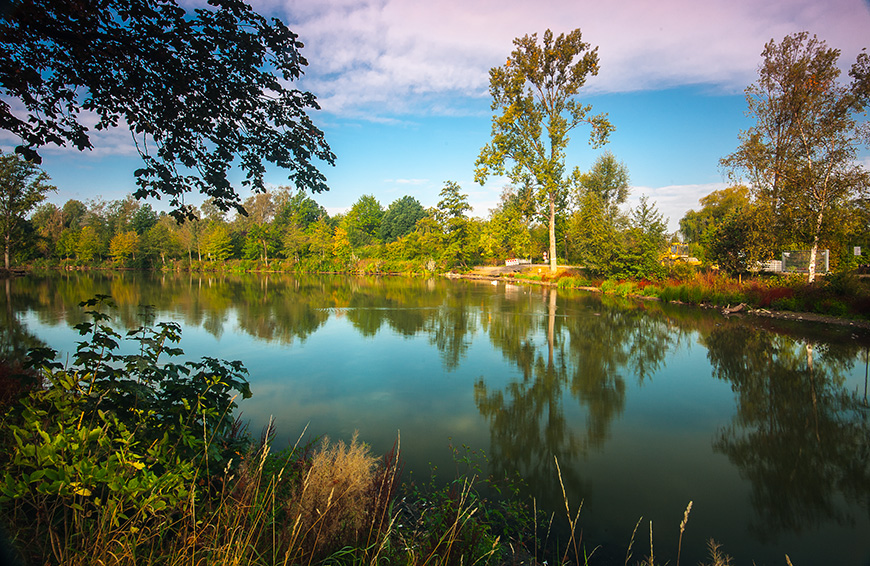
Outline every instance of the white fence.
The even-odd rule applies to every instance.
[[[799,251],[791,251],[783,252],[782,257],[782,271],[788,273],[808,273],[810,250],[801,250]],[[829,269],[829,250],[817,250],[815,273],[828,273]]]
[[[505,263],[506,266],[528,265],[532,264],[530,259],[524,259],[512,258],[506,260]]]

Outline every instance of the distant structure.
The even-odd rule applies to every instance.
[[[809,264],[810,250],[797,250],[795,251],[786,251],[782,253],[781,267],[780,271],[784,273],[807,273]],[[829,250],[818,250],[816,257],[816,273],[820,274],[829,272]]]

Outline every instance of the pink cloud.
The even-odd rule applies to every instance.
[[[280,13],[307,44],[304,52],[311,65],[303,84],[317,94],[325,109],[334,112],[411,112],[418,109],[447,108],[441,99],[450,96],[487,97],[488,69],[502,63],[512,49],[513,38],[551,28],[557,33],[582,28],[585,40],[599,47],[601,73],[587,83],[591,92],[622,92],[704,83],[731,92],[738,92],[754,80],[761,50],[767,41],[806,29],[843,51],[843,63],[847,66],[867,43],[870,10],[862,0],[784,0],[761,3],[754,0],[722,0],[702,2],[688,0],[601,2],[568,0],[530,3],[524,0],[432,0],[420,3],[414,0],[286,0],[281,10],[274,0],[267,5]]]

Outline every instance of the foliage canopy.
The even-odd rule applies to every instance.
[[[747,174],[756,203],[767,216],[780,244],[792,242],[811,246],[808,281],[814,280],[815,256],[825,227],[834,212],[849,200],[865,192],[870,182],[867,172],[856,161],[858,146],[869,141],[866,128],[857,118],[867,102],[867,64],[866,53],[853,65],[851,87],[839,82],[839,49],[829,48],[825,42],[804,32],[786,36],[779,44],[772,40],[764,47],[758,81],[746,89],[749,116],[756,118],[756,125],[740,134],[740,144],[736,151],[722,160],[722,164],[733,171]]]
[[[297,187],[317,192],[328,188],[314,161],[334,162],[334,155],[306,112],[320,108],[312,94],[284,86],[300,77],[307,62],[301,55],[299,37],[278,19],[266,20],[242,0],[211,0],[208,7],[187,11],[174,0],[106,0],[98,3],[67,0],[29,0],[12,2],[0,12],[0,96],[0,126],[22,139],[15,151],[39,164],[39,150],[46,145],[73,146],[82,151],[93,147],[87,124],[94,122],[94,131],[125,125],[131,132],[144,166],[136,171],[137,198],[168,196],[176,217],[192,217],[191,209],[184,202],[184,193],[194,189],[212,198],[220,209],[244,211],[229,177],[230,170],[237,165],[245,174],[242,185],[262,192],[267,162],[289,170],[289,177]]]

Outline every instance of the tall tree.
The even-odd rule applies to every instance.
[[[611,151],[606,151],[597,158],[588,172],[579,175],[576,179],[577,193],[580,198],[586,194],[593,195],[602,203],[610,217],[615,217],[618,213],[618,206],[626,202],[629,194],[630,175],[627,166],[618,160]]]
[[[117,0],[87,1],[29,0],[7,3],[0,11],[0,95],[17,100],[25,111],[13,113],[8,103],[0,99],[0,128],[10,131],[23,141],[15,150],[38,164],[40,147],[71,144],[80,150],[93,148],[86,123],[96,120],[95,131],[126,124],[133,135],[144,166],[135,172],[138,188],[136,198],[169,196],[176,216],[188,216],[193,210],[182,199],[193,188],[211,197],[222,210],[243,208],[227,174],[236,166],[246,174],[241,185],[264,191],[265,161],[289,170],[289,177],[297,187],[318,192],[327,189],[325,178],[315,165],[316,159],[332,165],[335,157],[307,112],[319,107],[313,95],[289,87],[307,65],[298,36],[277,19],[266,20],[242,0],[214,0],[189,13],[175,0]]]
[[[377,243],[384,211],[377,199],[372,195],[362,195],[352,206],[344,218],[343,224],[350,242],[355,248]]]
[[[294,192],[286,187],[280,187],[275,196],[276,205],[275,224],[284,227],[295,225],[304,230],[320,219],[328,216],[326,210],[313,199],[300,191]]]
[[[468,235],[468,218],[464,215],[472,209],[468,201],[468,195],[461,193],[461,187],[456,182],[446,181],[440,193],[441,199],[437,206],[438,215],[443,225],[447,238],[447,245],[442,255],[449,265],[464,264],[469,256]]]
[[[539,44],[537,34],[528,35],[514,40],[515,49],[504,65],[490,70],[490,91],[492,98],[492,110],[499,112],[492,118],[492,141],[481,150],[476,163],[475,180],[483,184],[489,174],[508,174],[515,184],[533,184],[541,200],[546,203],[549,231],[550,271],[556,271],[556,207],[567,191],[568,181],[565,169],[565,152],[570,140],[569,133],[578,126],[585,124],[591,127],[590,142],[594,148],[604,144],[613,128],[605,114],[591,115],[591,106],[582,104],[575,98],[589,75],[597,75],[599,67],[597,49],[582,41],[578,28],[566,35],[562,34],[555,38],[549,29],[544,33],[543,44]]]
[[[109,247],[109,254],[114,258],[115,262],[122,265],[126,263],[127,259],[132,256],[135,261],[135,254],[140,242],[140,238],[136,231],[117,232],[112,238]]]
[[[41,255],[47,258],[53,256],[58,242],[63,231],[63,221],[61,209],[51,203],[44,203],[37,206],[30,218],[31,222],[36,230],[38,237],[37,247]]]
[[[87,208],[83,202],[73,199],[71,199],[66,202],[62,208],[63,227],[75,230],[79,230],[87,213]]]
[[[11,251],[26,215],[38,204],[44,200],[46,192],[56,190],[53,186],[47,183],[49,177],[34,164],[17,155],[11,154],[0,154],[0,234],[3,238],[4,254],[4,266],[7,271],[10,267]]]
[[[705,259],[716,264],[725,271],[742,279],[742,274],[748,272],[764,259],[766,251],[770,248],[769,232],[764,225],[764,217],[755,206],[746,206],[741,208],[733,209],[706,230],[702,241],[705,252]]]
[[[158,220],[158,216],[149,203],[144,203],[136,209],[131,219],[131,227],[137,234],[142,235],[148,232],[151,228],[157,224]]]
[[[861,89],[867,78],[862,76],[861,57],[853,68],[855,80],[851,88],[840,83],[838,61],[840,52],[805,31],[785,37],[779,44],[771,40],[764,48],[758,81],[745,90],[749,116],[755,117],[756,125],[740,135],[741,144],[736,151],[721,161],[734,171],[748,174],[757,204],[765,208],[780,231],[788,231],[789,236],[810,246],[808,281],[814,281],[817,250],[824,226],[832,212],[849,199],[867,191],[870,180],[867,173],[856,161],[858,146],[868,141],[855,116],[862,113],[867,100]]]

